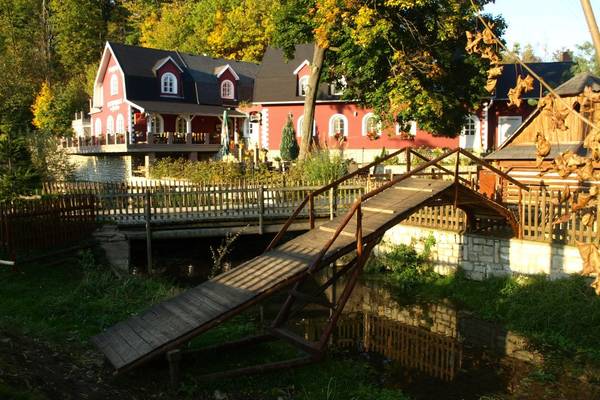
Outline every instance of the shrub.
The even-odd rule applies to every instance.
[[[307,159],[298,162],[289,172],[292,180],[302,180],[314,182],[326,183],[331,182],[347,174],[349,161],[344,159],[338,154],[330,154],[330,152],[325,150],[322,150],[311,153]]]
[[[286,124],[283,129],[282,135],[282,139],[280,149],[280,154],[282,159],[286,161],[294,160],[298,157],[299,151],[299,147],[296,139],[296,135],[293,126],[291,115],[289,115]]]

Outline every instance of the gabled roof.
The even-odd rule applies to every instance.
[[[571,69],[574,64],[571,62],[542,62],[538,63],[527,63],[528,68],[529,67],[552,87],[557,87],[572,77]],[[497,100],[508,100],[508,91],[516,86],[517,78],[519,75],[523,78],[530,74],[519,64],[503,64],[503,69],[502,74],[498,79],[495,93],[492,97]],[[541,89],[541,85],[537,79],[534,79],[534,86],[533,90],[523,94],[522,98],[527,99],[532,98],[536,99],[540,97],[540,94],[545,95],[546,91]]]
[[[311,44],[302,44],[295,47],[294,59],[290,60],[286,60],[282,51],[278,49],[270,47],[266,50],[255,81],[253,101],[258,103],[277,102],[303,102],[305,98],[298,95],[296,69],[306,61],[312,59],[314,46]],[[329,93],[329,85],[326,83],[321,83],[318,89],[317,100],[339,100],[339,96],[334,96]]]
[[[168,56],[157,61],[153,67],[152,69],[155,75],[156,71],[166,64],[166,63],[170,61],[182,72],[184,72],[183,70],[174,59],[170,56]]]
[[[229,67],[239,76],[238,87],[238,100],[251,101],[254,81],[258,68],[256,64],[189,54],[172,51],[139,47],[110,42],[109,45],[124,73],[128,100],[133,102],[140,101],[165,101],[159,93],[153,68],[169,58],[182,70],[182,77],[183,97],[180,101],[190,103],[213,105],[220,105],[222,102],[219,91],[218,79],[215,71]]]
[[[574,77],[563,84],[554,91],[562,97],[565,96],[574,96],[578,95],[582,93],[586,87],[590,86],[594,92],[600,91],[600,78],[595,76],[588,72],[584,72],[578,74]]]
[[[217,78],[220,78],[225,71],[229,70],[237,81],[238,80],[240,79],[238,75],[232,67],[228,64],[227,65],[220,67],[216,68],[215,70]]]

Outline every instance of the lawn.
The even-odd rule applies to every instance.
[[[377,381],[377,373],[364,360],[345,354],[335,354],[320,363],[275,373],[207,383],[200,382],[195,377],[201,373],[212,372],[257,362],[278,360],[296,356],[295,350],[283,344],[267,344],[242,352],[221,354],[184,367],[184,378],[178,390],[169,390],[166,363],[153,364],[120,378],[113,378],[108,368],[102,366],[100,358],[88,339],[97,332],[183,289],[170,282],[159,278],[133,277],[120,279],[95,263],[90,253],[83,253],[77,258],[68,259],[57,266],[24,265],[16,272],[1,268],[2,296],[0,300],[0,330],[2,341],[15,346],[30,358],[45,358],[30,366],[22,365],[17,351],[11,355],[0,352],[0,369],[9,370],[5,376],[0,371],[0,397],[4,399],[55,399],[57,394],[49,389],[53,380],[60,382],[62,369],[72,379],[72,370],[81,371],[78,378],[80,392],[68,393],[70,386],[62,389],[62,399],[76,398],[89,386],[94,386],[94,394],[104,393],[108,396],[133,397],[149,397],[193,399],[214,398],[216,392],[227,394],[229,399],[408,399],[400,391],[381,388]],[[258,314],[252,311],[232,320],[198,339],[193,345],[208,345],[243,336],[258,330]],[[54,362],[56,367],[41,370],[42,366]],[[28,376],[22,382],[14,376]],[[41,382],[31,385],[31,381]]]

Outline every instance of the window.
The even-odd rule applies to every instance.
[[[348,136],[348,120],[344,115],[340,114],[336,114],[330,118],[329,125],[329,132],[330,136],[338,136],[336,137],[344,136]]]
[[[405,138],[412,138],[416,137],[417,125],[415,121],[409,121],[409,122],[401,125],[400,123],[396,123],[396,135],[398,135]]]
[[[148,120],[150,121],[151,127],[150,131],[154,134],[156,134],[163,133],[164,129],[164,122],[162,116],[159,114],[155,114],[157,115],[150,116]]]
[[[343,93],[347,85],[346,81],[344,77],[342,77],[342,78],[334,82],[330,85],[330,94],[332,95],[339,96],[343,95]]]
[[[102,132],[102,123],[100,119],[96,119],[94,129],[95,136],[101,136]]]
[[[362,136],[372,136],[381,134],[381,123],[378,121],[376,116],[372,113],[367,113],[362,120]]]
[[[106,129],[106,133],[109,134],[113,134],[114,132],[114,120],[112,116],[109,116],[108,115],[106,125],[107,123]]]
[[[118,79],[116,75],[117,74],[112,74],[110,80],[110,95],[113,96],[118,94]]]
[[[176,132],[181,133],[187,133],[187,122],[185,118],[181,117],[177,117],[176,122]]]
[[[228,80],[224,80],[221,84],[221,98],[228,99],[234,99],[234,86],[232,81]]]
[[[116,120],[116,133],[124,133],[125,131],[125,127],[124,118],[122,114],[118,114]]]
[[[298,95],[301,96],[306,96],[306,95],[308,84],[309,77],[308,76],[304,76],[298,79]]]
[[[164,94],[177,94],[177,79],[173,73],[168,72],[164,74],[163,74],[161,78],[161,92]]]
[[[461,134],[461,135],[465,136],[469,136],[474,135],[477,133],[477,117],[471,115],[471,116],[468,117],[466,122],[462,129]]]
[[[302,116],[300,116],[297,122],[297,131],[296,133],[298,137],[302,136],[302,132],[304,117]],[[313,119],[313,128],[312,130],[313,136],[316,136],[316,121],[315,123]]]

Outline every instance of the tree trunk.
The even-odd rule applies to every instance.
[[[593,42],[595,49],[597,62],[600,66],[600,35],[593,11],[592,7],[589,0],[581,0],[581,2],[585,17]]]
[[[312,62],[310,64],[310,73],[306,93],[304,105],[303,123],[301,135],[301,140],[299,157],[301,160],[306,158],[310,153],[312,141],[313,140],[312,136],[314,120],[314,115],[319,83],[324,61],[326,49],[315,44],[314,49]]]

